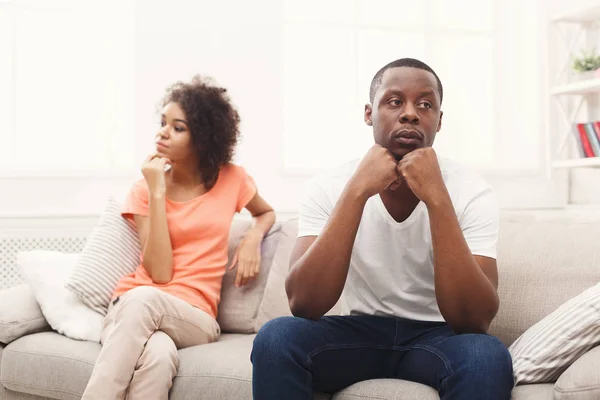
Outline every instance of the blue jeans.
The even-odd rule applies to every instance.
[[[253,397],[257,400],[302,400],[313,399],[313,392],[335,392],[359,381],[381,378],[394,378],[417,382],[433,387],[439,391],[441,399],[490,400],[510,399],[514,384],[511,357],[506,347],[495,337],[484,334],[455,334],[447,323],[414,321],[405,319],[370,316],[331,316],[315,321],[292,317],[283,317],[272,320],[263,326],[255,338],[251,358],[253,365]]]

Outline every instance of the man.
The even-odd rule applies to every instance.
[[[372,79],[369,104],[365,105],[364,120],[373,130],[375,144],[360,162],[349,163],[313,179],[301,207],[298,238],[290,260],[291,270],[286,282],[286,288],[293,317],[278,318],[267,323],[256,336],[252,353],[254,398],[258,400],[284,399],[288,400],[313,399],[313,392],[334,392],[359,381],[381,378],[398,378],[422,383],[438,389],[441,399],[509,399],[513,385],[511,357],[505,346],[486,332],[498,309],[496,251],[498,211],[494,193],[484,181],[448,160],[438,157],[431,147],[442,122],[442,85],[434,70],[419,60],[400,59],[386,65]],[[324,316],[341,297],[345,316]]]

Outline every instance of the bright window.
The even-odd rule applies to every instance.
[[[405,57],[417,58],[429,64],[438,74],[444,86],[443,127],[436,140],[435,148],[444,155],[467,163],[482,170],[533,170],[540,167],[542,152],[540,137],[540,82],[538,45],[537,3],[514,0],[424,0],[420,2],[392,0],[286,0],[284,30],[284,160],[286,171],[303,171],[309,173],[336,165],[348,159],[362,156],[373,142],[371,131],[363,122],[363,111],[368,99],[370,81],[379,68],[393,60]]]
[[[35,175],[53,174],[66,175],[75,171],[81,172],[116,171],[132,168],[134,144],[134,8],[132,0],[76,1],[16,0],[0,4],[0,120],[2,124],[0,139],[3,149],[0,159],[0,174],[29,173]]]

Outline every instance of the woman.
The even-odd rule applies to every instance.
[[[198,76],[189,83],[178,82],[169,89],[162,103],[161,125],[156,138],[156,152],[147,158],[142,167],[144,178],[134,185],[124,206],[123,215],[135,222],[142,250],[141,263],[135,272],[122,278],[118,284],[103,324],[101,340],[103,346],[82,399],[166,399],[177,370],[177,349],[213,342],[219,338],[220,331],[216,318],[222,280],[226,268],[229,230],[234,214],[245,208],[253,215],[255,222],[239,246],[232,267],[237,265],[236,286],[244,285],[259,273],[261,241],[276,220],[273,210],[257,192],[253,181],[242,168],[230,163],[238,139],[240,119],[225,90]]]

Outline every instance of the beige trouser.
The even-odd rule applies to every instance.
[[[177,371],[177,349],[213,342],[218,339],[220,332],[217,322],[207,313],[182,300],[153,287],[146,286],[133,289],[112,303],[104,320],[101,338],[102,348],[82,398],[86,400],[114,400],[127,398],[134,400],[168,399],[168,394]]]

